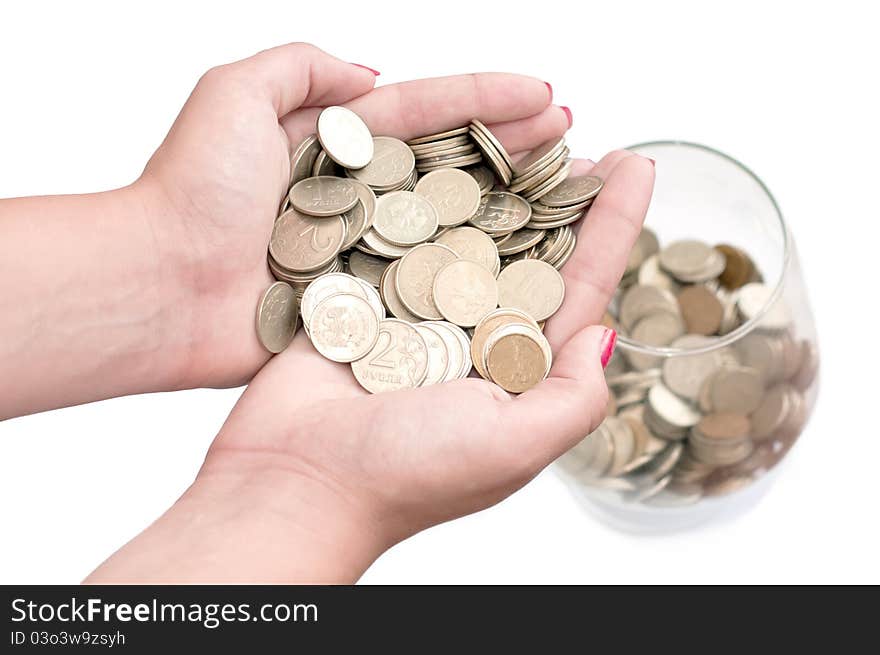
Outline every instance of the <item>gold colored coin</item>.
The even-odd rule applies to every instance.
[[[492,381],[510,393],[522,393],[535,386],[547,376],[551,363],[548,358],[549,346],[541,333],[527,324],[502,326],[489,335],[485,347],[485,367]]]

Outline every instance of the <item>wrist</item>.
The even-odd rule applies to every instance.
[[[235,583],[280,584],[353,584],[389,545],[368,509],[340,495],[339,491],[308,475],[296,472],[255,468],[250,472],[238,462],[233,470],[209,455],[208,461],[191,487],[160,519],[114,555],[88,578],[89,583]]]

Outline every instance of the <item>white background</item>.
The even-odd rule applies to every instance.
[[[583,512],[554,473],[547,471],[517,495],[488,511],[427,531],[389,551],[366,575],[363,582],[880,582],[877,473],[880,450],[878,415],[877,267],[880,172],[877,20],[857,8],[870,3],[772,3],[580,2],[576,3],[402,2],[285,2],[194,3],[6,3],[0,25],[0,196],[93,191],[129,184],[161,140],[199,75],[209,67],[288,41],[308,40],[344,59],[382,70],[380,83],[475,70],[507,70],[532,74],[553,83],[556,101],[571,107],[575,123],[568,140],[576,155],[597,158],[614,147],[657,138],[678,138],[710,144],[750,165],[773,190],[797,238],[818,327],[823,358],[822,387],[817,411],[773,488],[754,509],[739,518],[682,534],[649,538],[626,535],[604,527]],[[197,391],[126,398],[0,423],[0,582],[76,582],[165,509],[186,487],[240,390]]]

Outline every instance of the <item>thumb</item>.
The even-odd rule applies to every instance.
[[[342,104],[369,91],[374,87],[377,73],[359,65],[343,61],[308,43],[293,43],[265,50],[251,57],[220,68],[242,73],[243,77],[254,82],[266,92],[274,107],[279,118],[298,108]]]
[[[599,425],[604,417],[608,394],[603,371],[614,349],[617,334],[613,330],[600,326],[591,326],[582,329],[569,340],[558,354],[547,379],[503,406],[503,421],[512,441],[511,445],[536,465],[536,469],[542,468],[569,449]]]

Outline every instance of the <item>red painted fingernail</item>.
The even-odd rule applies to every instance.
[[[610,360],[615,348],[617,338],[617,334],[614,330],[609,328],[604,331],[600,344],[601,354],[601,363],[604,370]]]
[[[553,89],[552,85],[548,82],[545,82],[545,84],[549,91],[550,97],[550,101],[552,101],[553,95]]]
[[[573,118],[572,113],[569,107],[565,106],[561,106],[561,108],[566,115],[566,116],[568,120],[568,124],[569,128],[572,127],[573,123]]]
[[[351,62],[354,65],[361,68],[369,71],[375,75],[375,76],[379,76],[381,73],[378,71],[374,69],[364,65]]]

